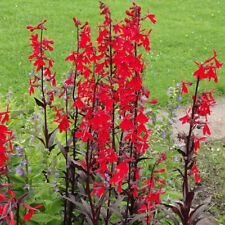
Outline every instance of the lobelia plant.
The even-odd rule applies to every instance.
[[[35,62],[33,64],[35,68],[34,72],[29,74],[34,78],[29,80],[30,88],[30,95],[34,93],[34,88],[38,88],[40,90],[40,94],[39,98],[34,98],[37,105],[41,108],[40,112],[42,112],[44,118],[40,118],[43,129],[43,136],[38,135],[34,136],[43,143],[43,147],[41,147],[43,154],[48,155],[54,149],[55,145],[54,143],[55,133],[56,130],[49,132],[48,112],[52,107],[52,103],[54,100],[54,95],[56,94],[56,90],[52,88],[56,86],[56,81],[55,79],[56,73],[52,74],[51,69],[53,66],[54,61],[46,55],[48,51],[53,51],[53,47],[54,41],[43,38],[43,33],[46,29],[44,26],[45,20],[36,26],[27,26],[27,29],[31,32],[36,30],[40,30],[40,41],[38,33],[31,35],[30,39],[32,43],[31,45],[33,48],[33,53],[28,59]],[[48,184],[49,182],[48,175],[47,170],[48,172],[48,168],[47,162],[42,172]]]
[[[104,16],[104,22],[98,26],[98,37],[94,43],[91,38],[91,29],[87,22],[83,24],[74,17],[73,19],[76,30],[76,42],[77,48],[64,61],[71,61],[71,69],[61,87],[56,87],[55,74],[50,73],[54,61],[47,56],[48,51],[54,51],[51,46],[54,42],[43,38],[45,20],[36,26],[26,26],[31,32],[40,30],[40,36],[36,34],[31,36],[33,52],[29,59],[34,62],[35,72],[31,74],[34,78],[29,80],[30,84],[30,95],[34,93],[35,87],[40,97],[34,99],[43,113],[43,136],[37,135],[36,137],[43,145],[42,151],[47,152],[46,157],[49,161],[53,152],[60,151],[56,157],[64,156],[62,169],[59,165],[63,179],[58,179],[60,193],[64,199],[63,212],[63,224],[124,224],[155,224],[160,221],[155,215],[160,204],[160,196],[165,193],[161,188],[165,181],[162,173],[166,171],[161,165],[167,158],[163,150],[154,158],[150,148],[151,136],[150,138],[151,127],[147,126],[149,119],[144,110],[144,103],[156,104],[157,100],[148,100],[151,92],[142,86],[142,76],[145,64],[141,51],[150,52],[150,43],[149,38],[152,28],[147,33],[141,26],[143,20],[150,19],[151,23],[156,23],[155,15],[149,13],[145,16],[141,16],[141,7],[134,3],[126,13],[126,17],[120,21],[113,21],[108,7],[100,0],[100,14]],[[201,64],[195,63],[200,67],[194,74],[197,78],[195,94],[193,98],[193,104],[187,115],[179,119],[184,123],[190,123],[189,134],[180,134],[179,138],[185,142],[185,150],[176,149],[182,156],[184,164],[184,170],[177,168],[182,178],[183,186],[183,202],[177,202],[175,206],[164,204],[176,213],[184,225],[196,224],[200,212],[205,208],[204,204],[199,205],[195,209],[191,209],[195,191],[190,186],[189,176],[195,174],[196,182],[200,181],[199,172],[196,166],[196,157],[197,151],[200,147],[199,143],[207,137],[196,137],[193,132],[196,128],[203,129],[203,134],[211,135],[207,123],[207,117],[210,113],[210,106],[215,103],[211,91],[198,95],[199,81],[206,78],[217,80],[216,70],[223,65],[216,60],[216,54],[214,50],[214,56]],[[42,170],[46,183],[50,183],[48,163],[46,163],[46,168]],[[188,93],[186,85],[191,85],[191,82],[182,82],[182,92]],[[144,161],[150,161],[150,171],[144,171]],[[173,148],[171,136],[168,141],[169,150]],[[178,220],[168,212],[175,224],[179,224]],[[55,126],[52,122],[57,123],[57,129],[51,128]],[[51,112],[55,112],[55,117],[52,116]]]
[[[77,32],[77,50],[67,57],[65,61],[71,61],[74,68],[63,85],[59,97],[65,97],[64,106],[59,106],[53,102],[55,91],[47,91],[44,85],[46,81],[51,85],[55,86],[55,76],[50,71],[53,61],[44,55],[47,50],[54,50],[49,46],[54,42],[43,39],[44,21],[35,27],[27,26],[30,31],[41,30],[41,37],[39,42],[37,34],[30,36],[34,50],[30,60],[35,59],[36,72],[41,71],[40,75],[34,75],[34,79],[30,81],[30,94],[34,94],[34,87],[39,88],[42,94],[41,100],[35,98],[36,103],[44,109],[44,139],[37,137],[50,152],[55,146],[53,132],[49,133],[47,126],[47,106],[55,110],[57,119],[59,133],[65,133],[65,143],[57,142],[62,154],[65,158],[66,170],[64,171],[65,183],[61,192],[65,200],[64,205],[64,224],[80,223],[85,224],[124,224],[133,223],[137,220],[142,220],[145,224],[150,224],[154,217],[155,208],[160,202],[160,195],[164,193],[161,186],[166,182],[160,179],[158,174],[165,172],[163,168],[157,169],[160,163],[166,160],[164,152],[155,161],[149,174],[141,177],[142,171],[141,161],[150,159],[149,155],[150,130],[145,126],[149,119],[144,113],[144,103],[156,104],[157,100],[150,101],[145,99],[149,97],[150,91],[143,87],[141,76],[145,64],[141,54],[137,50],[142,46],[146,52],[150,52],[149,41],[151,29],[146,33],[141,27],[141,22],[148,18],[155,24],[154,15],[149,13],[142,17],[141,8],[134,3],[132,7],[126,11],[127,18],[114,24],[111,18],[111,13],[106,5],[100,1],[100,15],[104,15],[105,19],[102,25],[98,25],[99,32],[96,48],[92,43],[88,21],[83,26],[78,19],[73,18]],[[45,99],[49,95],[49,102]]]
[[[56,86],[56,82],[55,77],[56,73],[52,74],[51,69],[53,66],[54,60],[48,58],[46,52],[49,51],[53,51],[52,44],[54,44],[54,41],[43,38],[43,31],[47,29],[43,26],[46,21],[45,20],[36,26],[26,26],[32,32],[35,30],[41,30],[40,38],[39,42],[39,37],[37,32],[34,36],[32,34],[30,39],[32,42],[31,46],[33,47],[33,54],[28,58],[31,63],[32,59],[34,62],[33,64],[36,69],[34,74],[29,74],[33,76],[33,81],[31,78],[29,79],[30,89],[30,95],[34,93],[34,88],[40,88],[41,92],[41,97],[40,95],[41,100],[35,98],[36,104],[42,108],[44,116],[43,126],[44,140],[40,137],[36,137],[41,141],[46,149],[50,152],[55,147],[52,144],[50,139],[55,132],[48,132],[48,122],[47,113],[48,105],[50,108],[54,99],[54,95],[56,91],[54,89],[48,90],[49,85],[52,89],[52,87]],[[37,73],[40,71],[40,74]]]
[[[183,141],[185,145],[183,150],[177,149],[178,153],[182,156],[182,161],[184,164],[182,169],[177,168],[182,180],[182,190],[183,198],[182,202],[175,202],[175,205],[171,205],[165,204],[164,205],[171,209],[179,218],[183,225],[193,225],[202,219],[202,213],[206,207],[210,202],[210,198],[208,198],[202,203],[198,205],[193,208],[193,202],[197,189],[191,187],[190,180],[189,176],[194,175],[196,183],[202,182],[199,174],[200,172],[196,166],[197,162],[197,151],[200,147],[200,142],[206,139],[207,135],[211,134],[210,130],[208,126],[208,117],[211,113],[210,108],[212,106],[216,103],[212,95],[212,91],[207,91],[199,94],[199,85],[200,81],[204,79],[208,79],[210,83],[212,78],[217,84],[218,80],[216,72],[223,64],[216,59],[217,55],[214,49],[214,56],[208,59],[200,64],[196,62],[194,63],[198,66],[198,70],[195,71],[193,75],[196,76],[196,83],[195,92],[193,96],[192,95],[193,102],[192,106],[188,109],[185,116],[179,119],[183,124],[187,123],[190,124],[188,133],[179,133],[178,135],[179,139]],[[192,83],[182,81],[182,89],[181,93],[188,93],[187,85],[192,85]],[[194,134],[194,130],[201,128],[204,136],[200,137]],[[180,224],[178,220],[173,216],[171,214],[171,218],[175,224]]]

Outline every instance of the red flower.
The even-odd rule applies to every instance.
[[[93,191],[91,195],[93,196],[96,192],[97,193],[97,197],[101,197],[99,196],[104,195],[107,193],[105,192],[106,186],[102,184],[101,184],[95,182],[93,188],[94,191]],[[95,187],[98,186],[100,187]]]
[[[203,129],[203,135],[206,135],[206,133],[209,135],[211,135],[210,129],[209,128],[206,122],[205,125]]]
[[[38,57],[38,59],[34,62],[34,66],[38,66],[37,67],[36,71],[38,72],[41,68],[41,67],[45,65],[45,63],[42,58],[43,57]]]
[[[34,214],[35,216],[34,211],[36,211],[38,207],[39,208],[43,206],[44,205],[38,205],[33,208],[28,205],[24,204],[24,207],[30,210],[29,211],[25,216],[24,215],[23,221],[29,221],[32,217]]]
[[[189,175],[195,174],[193,175],[195,175],[196,184],[197,183],[201,182],[201,178],[199,177],[199,173],[200,173],[196,165],[194,164],[191,169],[191,171]]]
[[[215,59],[216,68],[218,68],[222,67],[223,63],[220,63],[215,57],[214,61]]]
[[[124,133],[124,131],[128,131],[134,128],[134,126],[131,120],[132,119],[128,119],[132,116],[128,114],[124,117],[124,118],[122,122],[121,122],[119,126],[122,130]]]
[[[194,138],[196,141],[195,140],[194,145],[195,149],[194,154],[197,155],[197,150],[200,149],[200,141],[202,141],[206,139],[206,137],[202,137],[200,138],[194,137]]]
[[[28,24],[27,29],[28,29],[32,32],[37,29],[44,30],[46,30],[45,26],[44,28],[43,25],[47,20],[45,20],[36,26],[29,26]]]
[[[160,157],[156,163],[156,165],[157,165],[163,161],[167,160],[167,158],[165,154],[166,153],[161,153]]]
[[[82,24],[81,23],[81,22],[74,17],[73,16],[73,20],[76,27],[77,27]]]
[[[187,89],[186,85],[192,85],[192,83],[190,82],[183,82],[182,80],[182,88],[181,95],[184,93],[188,93],[188,89]]]
[[[148,9],[148,14],[143,17],[142,19],[145,20],[147,18],[149,18],[152,23],[155,24],[156,22],[155,18],[154,20],[155,16],[156,15],[150,14],[149,10]]]
[[[193,75],[200,79],[202,79],[206,77],[205,70],[205,69],[203,65],[200,65],[199,69],[196,71],[195,71]]]
[[[154,99],[150,101],[151,100],[146,100],[142,99],[142,102],[146,103],[157,104],[158,102],[158,100],[156,99]]]
[[[149,117],[145,116],[143,112],[141,112],[137,115],[136,119],[136,123],[138,123],[142,124],[147,123],[149,119],[147,118]]]
[[[121,163],[117,165],[115,169],[119,171],[115,173],[111,179],[110,178],[109,184],[111,184],[113,183],[115,186],[117,182],[118,184],[118,191],[120,194],[121,190],[122,192],[121,185],[124,178],[127,174],[129,169],[127,163],[131,161],[133,157],[130,158]]]
[[[183,123],[181,124],[190,123],[190,117],[187,112],[186,115],[183,117],[178,119]]]
[[[66,132],[72,122],[71,121],[67,119],[67,115],[64,115],[62,118],[60,115],[60,118],[56,120],[53,120],[58,123],[59,123],[58,128],[61,134],[63,130],[64,131]]]

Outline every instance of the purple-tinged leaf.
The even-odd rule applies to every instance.
[[[38,99],[34,97],[35,100],[37,105],[43,107],[41,108],[45,108],[45,104],[43,102]]]
[[[37,136],[35,136],[36,138],[40,140],[43,144],[45,147],[45,143],[43,139]]]
[[[211,196],[209,197],[208,198],[204,200],[204,202],[195,208],[190,214],[189,218],[190,224],[194,224],[199,218],[207,206],[210,204],[211,200]]]
[[[22,195],[18,198],[18,201],[21,205],[21,203],[25,203],[24,202],[28,197],[34,193],[33,189],[32,191],[29,192]]]

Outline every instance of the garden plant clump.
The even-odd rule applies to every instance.
[[[76,49],[64,60],[70,62],[70,69],[64,81],[60,84],[56,84],[56,72],[52,72],[54,61],[50,56],[54,42],[45,38],[45,20],[36,26],[27,26],[28,31],[32,32],[30,39],[33,51],[29,58],[35,67],[29,78],[30,87],[29,92],[30,96],[34,96],[35,107],[26,124],[21,131],[23,135],[15,138],[14,145],[18,158],[12,157],[11,171],[16,167],[17,176],[13,176],[5,162],[8,158],[2,160],[1,171],[8,183],[1,182],[0,211],[2,223],[21,224],[28,220],[30,224],[132,224],[177,224],[190,225],[195,224],[201,219],[201,215],[207,205],[209,200],[194,206],[193,202],[195,195],[196,189],[189,184],[193,174],[197,183],[201,181],[197,164],[197,151],[200,147],[200,143],[211,133],[207,123],[207,117],[210,113],[210,107],[216,104],[211,91],[199,93],[199,83],[204,79],[217,81],[216,71],[223,65],[217,61],[215,49],[212,57],[201,63],[195,62],[198,68],[194,73],[196,80],[195,92],[192,105],[184,117],[180,118],[181,122],[191,124],[188,133],[181,133],[177,136],[184,144],[178,146],[172,138],[166,135],[163,138],[169,142],[169,148],[161,149],[155,130],[154,118],[150,118],[145,109],[153,104],[157,104],[157,99],[149,99],[150,91],[143,86],[142,81],[144,70],[146,66],[142,52],[150,53],[150,43],[149,39],[152,29],[146,31],[142,26],[144,19],[156,24],[155,16],[149,12],[142,17],[140,6],[134,4],[125,12],[126,16],[122,21],[113,20],[109,8],[100,0],[100,13],[104,18],[103,23],[98,26],[98,37],[94,43],[91,38],[91,29],[88,22],[82,23],[74,16],[73,20],[76,31]],[[181,181],[180,195],[176,189],[180,200],[174,199],[174,204],[169,204],[165,201],[168,189],[166,182],[173,166],[175,166]],[[8,110],[0,115],[3,133],[3,138],[1,150],[6,158],[6,150],[5,143],[9,142],[10,154],[14,151],[11,143],[13,136],[4,124],[8,119]],[[188,92],[187,86],[193,83],[182,81],[181,95]],[[168,166],[167,163],[174,156],[179,157],[178,163]],[[194,133],[194,129],[202,129],[204,137],[197,137]],[[30,130],[32,137],[28,139],[29,134],[25,130]],[[41,212],[33,216],[39,207]],[[173,120],[171,112],[169,123]],[[24,203],[25,199],[32,207]],[[14,183],[16,198],[13,191]],[[168,178],[172,181],[173,177]]]

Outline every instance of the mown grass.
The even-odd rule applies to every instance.
[[[151,13],[156,15],[157,23],[154,25],[149,22],[144,25],[147,28],[153,27],[151,42],[151,54],[146,57],[146,61],[150,63],[145,72],[145,84],[151,91],[151,98],[158,98],[160,107],[167,104],[167,88],[174,85],[181,80],[194,80],[192,74],[196,67],[192,60],[201,61],[213,54],[212,49],[216,48],[220,61],[225,61],[225,53],[224,42],[225,30],[224,21],[225,1],[223,0],[156,0],[151,1],[145,0],[140,0],[136,3],[141,5],[144,14],[149,7]],[[45,34],[47,38],[55,41],[55,50],[52,54],[52,57],[55,61],[55,71],[57,71],[57,76],[62,78],[69,68],[69,64],[64,62],[65,58],[74,47],[74,28],[72,17],[74,16],[83,22],[88,20],[93,29],[93,36],[97,35],[96,22],[101,23],[102,19],[99,15],[98,0],[66,0],[62,1],[56,0],[41,0],[37,1],[29,0],[0,0],[0,92],[4,94],[8,91],[10,85],[20,100],[23,96],[24,92],[28,91],[28,73],[33,69],[27,58],[31,52],[30,44],[28,39],[30,34],[26,29],[26,25],[37,25],[42,19],[47,19],[47,24],[48,30]],[[128,0],[124,1],[116,0],[105,0],[112,12],[113,17],[119,20],[123,18],[125,10],[130,6],[132,1]],[[217,85],[211,84],[210,87],[216,90],[216,95],[221,95],[225,94],[225,79],[223,75],[224,69],[219,72],[219,81]],[[203,82],[202,88],[208,87],[207,82]]]

